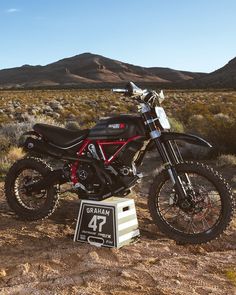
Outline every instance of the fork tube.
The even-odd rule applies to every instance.
[[[141,109],[143,119],[145,123],[148,127],[150,134],[150,136],[154,142],[164,164],[169,174],[171,180],[177,191],[179,196],[181,200],[185,199],[186,193],[181,181],[177,173],[175,168],[171,162],[167,151],[164,145],[163,146],[160,140],[161,132],[161,131],[157,129],[152,116],[150,107],[146,104],[142,104]]]
[[[182,160],[180,159],[178,154],[176,154],[175,150],[171,142],[170,141],[167,141],[162,143],[165,147],[165,149],[166,149],[172,164],[175,165],[173,164],[177,164]]]
[[[163,142],[163,144],[165,147],[173,165],[178,163],[183,162],[183,159],[178,147],[175,141],[174,143],[175,147],[175,149],[171,141],[165,141],[167,142]],[[191,182],[187,174],[188,173],[184,173],[185,180],[190,186],[191,184]]]

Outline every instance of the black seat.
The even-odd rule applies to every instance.
[[[59,127],[46,124],[35,124],[33,127],[34,131],[35,131],[41,135],[44,139],[53,144],[62,147],[69,147],[86,138],[89,132],[89,130],[88,129],[84,130],[71,130],[64,128]]]

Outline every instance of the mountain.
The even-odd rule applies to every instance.
[[[206,88],[204,87],[215,88],[236,88],[236,58],[230,60],[226,65],[219,69],[198,79],[187,82],[190,87]]]
[[[152,67],[150,68],[138,66],[107,58],[99,55],[88,53],[84,53],[73,57],[63,59],[45,66],[35,66],[25,65],[21,67],[0,70],[0,88],[23,87],[46,87],[53,86],[57,87],[78,86],[92,86],[108,84],[120,84],[128,81],[132,81],[142,83],[164,83],[170,85],[193,80],[204,78],[207,74],[175,70],[170,68]]]

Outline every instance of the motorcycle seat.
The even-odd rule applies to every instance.
[[[78,143],[82,140],[86,138],[89,132],[89,130],[88,129],[82,130],[71,130],[64,128],[59,127],[46,124],[38,124],[40,123],[33,125],[33,130],[39,134],[47,141],[55,145],[63,148],[67,148]]]

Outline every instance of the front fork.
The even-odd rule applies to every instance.
[[[176,170],[174,164],[180,163],[179,162],[179,160],[171,144],[171,143],[168,142],[164,144],[158,139],[160,138],[154,138],[155,145],[161,157],[165,167],[169,175],[175,189],[178,195],[178,202],[182,202],[186,200],[187,194],[181,178],[179,176]],[[173,154],[168,152],[168,146],[170,149],[170,145],[173,150]],[[184,175],[185,181],[189,182],[189,179],[187,175]]]
[[[154,142],[157,149],[164,164],[164,165],[168,172],[171,180],[176,191],[178,195],[178,203],[183,204],[187,198],[187,194],[182,181],[177,172],[174,166],[176,164],[183,159],[182,158],[180,153],[178,149],[176,153],[170,141],[164,143],[160,141],[161,132],[156,128],[155,121],[152,116],[151,111],[149,106],[143,103],[141,111],[143,119],[149,130],[150,136]],[[190,183],[189,179],[186,174],[184,180]]]

